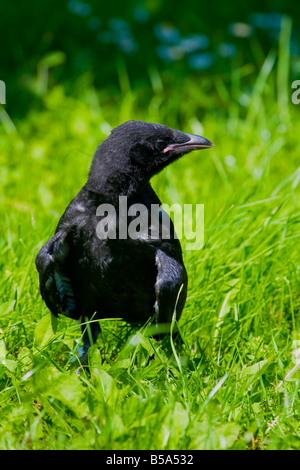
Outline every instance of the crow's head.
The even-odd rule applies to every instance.
[[[183,155],[194,150],[208,148],[214,146],[211,142],[203,137],[184,133],[159,124],[137,121],[128,121],[112,130],[110,135],[98,148],[95,154],[89,177],[88,186],[98,192],[116,191],[115,193],[128,195],[138,190],[166,166]]]

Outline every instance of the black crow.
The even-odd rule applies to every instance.
[[[161,203],[149,182],[152,177],[181,156],[193,150],[213,147],[213,143],[202,137],[184,133],[161,125],[138,121],[129,121],[115,128],[96,150],[86,183],[69,205],[60,219],[55,234],[39,251],[36,258],[36,264],[39,276],[41,294],[47,306],[54,315],[62,314],[82,322],[92,319],[89,332],[83,325],[84,338],[83,363],[89,347],[95,341],[100,330],[98,320],[102,318],[122,318],[127,322],[144,322],[153,317],[156,324],[171,322],[175,306],[178,320],[185,304],[187,289],[187,274],[183,261],[181,247],[170,219],[160,207]],[[147,217],[147,229],[133,231],[133,235],[129,237],[129,225],[135,220],[134,216],[144,211]],[[162,229],[168,221],[170,225],[169,237],[163,236]],[[152,208],[158,219],[155,223],[150,217]],[[125,202],[128,209],[124,213]]]

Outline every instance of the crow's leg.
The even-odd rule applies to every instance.
[[[91,321],[86,317],[85,321],[81,323],[81,328],[83,336],[82,335],[83,341],[83,348],[79,348],[79,352],[78,357],[82,366],[87,366],[89,348],[96,343],[97,338],[101,330],[98,320],[92,319]]]

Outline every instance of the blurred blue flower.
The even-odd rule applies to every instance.
[[[110,18],[109,25],[112,30],[118,31],[120,30],[122,31],[131,29],[130,28],[130,26],[128,22],[122,19],[117,17]]]
[[[281,28],[282,19],[282,15],[278,13],[272,13],[267,15],[267,23],[269,28],[271,29],[275,29],[280,30]]]
[[[131,37],[127,36],[129,37],[124,37],[120,38],[117,44],[120,50],[126,54],[130,54],[130,55],[134,54],[137,50],[138,49],[138,45],[134,39],[134,38],[130,36]]]
[[[191,55],[188,59],[188,62],[191,68],[197,70],[205,70],[209,68],[213,63],[213,55],[210,53],[197,53],[199,54],[195,54]]]
[[[180,39],[180,34],[177,28],[170,24],[161,23],[156,25],[155,24],[154,30],[155,34],[158,39],[166,44],[175,45],[179,43]]]
[[[250,20],[254,25],[255,26],[259,28],[263,28],[266,26],[265,22],[265,18],[264,14],[260,13],[253,13],[249,15],[249,18]]]
[[[133,14],[134,17],[136,21],[137,21],[140,23],[145,23],[149,18],[149,13],[147,9],[142,7],[138,7],[134,9]]]
[[[190,53],[194,52],[198,50],[202,50],[207,48],[209,44],[209,40],[206,35],[198,34],[200,35],[195,34],[194,35],[190,35],[185,37],[181,39],[180,44],[180,45],[186,53]]]
[[[282,16],[281,14],[275,12],[271,13],[260,13],[256,12],[258,13],[253,13],[249,15],[249,19],[254,25],[255,26],[262,29],[271,29],[280,30],[281,26]]]
[[[117,17],[110,18],[109,24],[110,30],[108,31],[100,31],[97,35],[97,40],[104,44],[113,44],[117,45],[122,52],[126,54],[133,54],[138,50],[138,45],[131,32],[129,23]]]
[[[91,18],[88,22],[88,25],[91,30],[95,30],[99,29],[101,25],[101,21],[96,17]]]
[[[75,14],[82,17],[85,17],[89,15],[91,11],[91,8],[89,4],[76,0],[72,0],[68,2],[67,6],[69,10],[70,11]]]
[[[237,49],[235,45],[230,43],[226,43],[224,42],[220,44],[219,43],[218,50],[219,53],[222,57],[227,58],[231,58],[235,56],[237,52]]]
[[[238,37],[244,38],[252,36],[253,32],[253,27],[250,25],[246,23],[238,22],[234,23],[231,23],[229,26],[229,31],[233,36]]]
[[[184,52],[181,47],[176,46],[158,45],[156,51],[157,49],[157,55],[163,60],[167,62],[172,62],[177,61],[183,58],[184,54]]]

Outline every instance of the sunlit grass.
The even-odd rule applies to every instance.
[[[24,121],[13,123],[3,109],[0,170],[1,198],[0,372],[0,449],[244,449],[299,448],[299,376],[296,368],[299,327],[300,258],[299,249],[300,202],[299,191],[299,162],[300,140],[294,128],[298,110],[285,100],[282,88],[288,86],[282,66],[287,60],[282,36],[279,61],[275,50],[268,56],[251,90],[246,92],[242,87],[243,68],[235,70],[229,84],[212,78],[213,100],[220,100],[222,112],[218,113],[215,106],[201,119],[201,83],[188,83],[179,90],[163,90],[163,81],[152,90],[149,105],[145,107],[143,93],[133,90],[123,74],[123,97],[109,99],[89,87],[78,100],[65,95],[63,88],[57,87],[45,94],[43,110],[32,110]],[[183,240],[184,256],[189,276],[188,301],[178,325],[183,341],[183,348],[168,340],[157,342],[148,335],[147,325],[138,331],[120,321],[102,320],[102,334],[90,353],[90,371],[74,374],[78,366],[76,351],[81,335],[79,325],[64,317],[54,324],[40,296],[34,261],[37,250],[53,233],[59,217],[69,202],[85,182],[93,151],[113,127],[128,119],[139,119],[158,122],[189,132],[202,134],[215,143],[214,149],[194,153],[185,157],[154,178],[153,185],[164,203],[205,204],[205,245],[200,251],[187,251]],[[148,364],[148,357],[154,353],[156,358]]]

